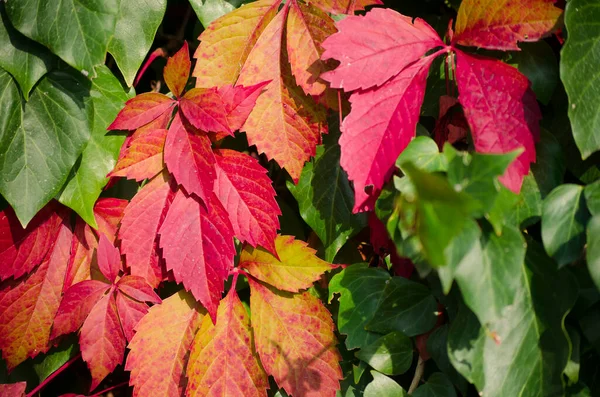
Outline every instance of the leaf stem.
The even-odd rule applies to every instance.
[[[90,396],[90,397],[94,397],[99,396],[107,392],[120,387],[125,386],[130,384],[128,383],[130,382],[127,381],[123,382],[105,389],[98,392]]]
[[[413,393],[418,386],[424,372],[425,362],[420,355],[419,355],[417,364],[413,378],[410,386],[408,392],[409,395]]]
[[[36,387],[30,392],[25,397],[32,397],[41,390],[57,376],[67,368],[74,362],[81,358],[81,353],[79,353],[69,360],[51,374],[45,379]]]

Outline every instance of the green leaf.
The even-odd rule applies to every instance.
[[[540,140],[536,145],[536,162],[531,164],[531,171],[534,176],[540,191],[542,198],[544,198],[557,186],[563,181],[564,174],[566,170],[566,164],[563,149],[555,136],[550,133],[545,129],[541,129]]]
[[[444,374],[440,372],[436,372],[431,375],[428,379],[426,383],[417,388],[411,396],[414,397],[456,397],[456,393],[454,388],[451,382]]]
[[[425,286],[419,283],[400,277],[393,277],[386,285],[379,306],[375,311],[372,320],[367,323],[366,329],[372,331],[384,334],[395,331],[399,331],[411,337],[417,335],[425,333],[433,328],[437,320],[437,304],[429,289]]]
[[[573,327],[568,326],[566,328],[571,345],[571,354],[568,362],[564,370],[564,374],[568,377],[569,384],[575,384],[579,381],[580,363],[580,353],[581,337],[578,331]]]
[[[93,211],[94,205],[108,180],[106,176],[114,167],[121,146],[125,139],[125,135],[114,132],[107,133],[106,129],[126,102],[131,96],[126,93],[120,83],[106,66],[100,66],[96,72],[98,77],[93,80],[91,95],[94,106],[94,117],[91,138],[72,171],[71,175],[59,197],[60,202],[76,211],[91,227],[97,227]]]
[[[545,249],[561,266],[570,263],[579,258],[585,243],[585,227],[590,215],[585,203],[582,186],[571,184],[565,184],[556,188],[544,199],[543,207],[541,233]]]
[[[538,100],[545,105],[548,104],[558,83],[559,73],[558,61],[552,48],[544,41],[540,41],[533,43],[518,43],[521,51],[517,51],[511,54],[511,58],[508,63],[517,67],[520,72],[526,76],[532,84],[532,88]]]
[[[513,304],[505,308],[500,317],[482,327],[475,315],[463,305],[452,324],[448,338],[448,349],[451,362],[458,371],[477,387],[482,395],[491,397],[520,396],[545,396],[564,395],[562,373],[569,359],[570,348],[564,325],[564,318],[577,299],[577,284],[573,276],[565,269],[557,271],[556,266],[539,244],[529,240],[525,264],[518,269],[519,283]]]
[[[584,188],[584,193],[586,201],[587,206],[589,210],[592,215],[600,215],[600,180],[595,182],[588,185]]]
[[[76,338],[70,336],[58,346],[53,348],[46,354],[37,356],[33,361],[33,367],[41,382],[45,380],[46,378],[57,370],[70,359],[76,356],[79,350]]]
[[[597,22],[600,18],[600,3],[595,0],[569,0],[565,12],[565,23],[568,34],[567,40],[561,52],[560,74],[569,98],[569,115],[575,140],[584,160],[600,148],[600,76],[596,66],[600,64],[600,26]]]
[[[395,164],[399,167],[404,163],[410,162],[411,163],[418,168],[424,171],[431,172],[446,171],[447,167],[447,161],[445,156],[439,152],[438,146],[433,139],[423,136],[418,136],[412,140],[399,156]]]
[[[363,397],[379,397],[383,396],[388,397],[408,397],[408,395],[405,391],[400,385],[390,378],[376,371],[370,371],[373,377],[373,381],[367,385],[364,391]]]
[[[132,86],[134,79],[152,44],[157,30],[163,18],[166,8],[167,0],[146,0],[142,2],[129,0],[120,0],[120,7],[113,38],[109,41],[108,50],[113,56],[128,86]]]
[[[6,2],[6,10],[14,27],[24,35],[44,45],[70,65],[81,71],[85,75],[94,73],[94,67],[104,63],[108,45],[115,29],[116,18],[119,8],[119,0],[66,0],[58,1],[36,0],[20,0]]]
[[[33,92],[28,103],[22,109],[16,85],[5,72],[0,73],[0,107],[4,110],[0,122],[2,135],[0,141],[0,192],[13,208],[24,227],[42,207],[59,192],[66,180],[72,167],[88,142],[93,118],[93,108],[89,95],[89,82],[81,76],[65,72],[54,71],[46,75]]]
[[[329,303],[333,298],[334,294],[340,294],[337,324],[340,333],[347,335],[345,343],[348,349],[360,348],[367,345],[377,339],[380,335],[365,330],[365,326],[372,318],[382,298],[385,287],[391,278],[388,273],[381,269],[375,268],[369,268],[367,264],[356,264],[347,267],[333,277],[329,284]]]
[[[542,214],[542,197],[535,178],[531,172],[523,179],[521,190],[514,205],[510,205],[507,210],[499,215],[505,218],[506,223],[524,228],[539,221]],[[496,201],[496,205],[500,205],[507,202],[510,204],[511,197],[515,196],[514,193],[507,189],[502,189],[501,193]]]
[[[2,21],[0,25],[0,66],[11,74],[19,84],[23,96],[27,101],[31,89],[39,79],[51,69],[54,63],[53,55],[44,47],[26,37],[14,29],[5,11],[4,3],[0,1],[0,14]]]
[[[313,230],[321,240],[325,248],[324,259],[329,262],[333,261],[337,253],[346,241],[366,226],[367,217],[365,213],[353,214],[354,194],[345,171],[340,167],[340,147],[337,142],[339,135],[332,131],[322,139],[324,144],[317,147],[315,158],[305,165],[297,185],[290,182],[286,183],[288,188],[298,203],[301,215],[304,220]]]
[[[206,28],[212,21],[232,11],[241,5],[242,1],[240,0],[190,0],[190,4],[191,4],[202,25]]]
[[[586,256],[588,269],[591,277],[598,289],[600,290],[600,214],[592,217],[587,226],[587,252]]]
[[[411,366],[413,358],[413,345],[411,339],[401,332],[392,332],[378,339],[374,342],[362,348],[355,354],[357,358],[362,360],[381,373],[388,375],[398,375],[407,371]]]
[[[466,395],[466,392],[468,384],[464,377],[457,372],[450,362],[448,355],[448,343],[447,343],[449,328],[448,324],[445,324],[440,327],[436,328],[429,336],[427,340],[427,349],[438,368],[450,379],[463,395]]]

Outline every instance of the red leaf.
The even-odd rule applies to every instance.
[[[346,91],[368,88],[381,85],[413,63],[435,47],[444,46],[436,31],[423,20],[419,18],[412,18],[388,9],[375,8],[363,16],[350,16],[337,23],[339,32],[327,38],[323,44],[325,51],[322,58],[326,59],[333,58],[341,62],[335,70],[324,73],[321,77],[330,82],[333,88],[342,88]]]
[[[51,335],[51,340],[59,336],[77,331],[82,325],[94,306],[109,288],[108,284],[95,280],[85,280],[69,288],[65,293],[55,317]]]
[[[219,94],[216,88],[194,88],[186,93],[184,97],[180,100],[180,107],[187,120],[195,127],[205,132],[222,132],[233,136],[233,132],[229,127],[227,119],[227,112]]]
[[[185,40],[183,45],[178,52],[168,59],[163,72],[163,76],[166,83],[171,92],[177,97],[179,97],[185,88],[187,81],[188,81],[191,67],[191,63],[189,55],[188,43]]]
[[[103,233],[100,236],[97,252],[98,264],[101,271],[111,283],[113,283],[122,267],[121,258],[119,251],[106,237]]]
[[[134,130],[151,122],[166,113],[169,114],[171,109],[176,102],[164,95],[157,93],[143,93],[127,101],[124,108],[121,110],[111,125],[106,129],[111,130]]]
[[[116,292],[116,304],[119,317],[123,331],[127,341],[131,341],[135,333],[134,329],[141,319],[148,311],[148,306],[144,303],[134,300],[119,292]]]
[[[458,13],[454,37],[452,42],[468,46],[473,46],[499,50],[519,50],[517,43],[521,41],[536,41],[549,34],[556,26],[562,10],[553,6],[556,0],[463,0]]]
[[[161,300],[144,278],[138,276],[126,275],[119,280],[116,285],[119,290],[132,298],[141,302],[161,303]]]
[[[94,390],[106,376],[114,370],[116,366],[122,363],[125,350],[126,341],[119,321],[114,294],[110,293],[100,299],[90,312],[81,329],[79,341],[82,357],[87,364],[92,376],[92,382],[90,390]]]
[[[27,228],[23,229],[12,208],[8,207],[0,213],[0,280],[4,280],[10,277],[18,278],[30,272],[43,261],[56,239],[62,219],[59,206],[53,201],[39,212],[29,223]]]
[[[459,93],[459,100],[464,109],[465,116],[470,126],[476,151],[483,153],[506,153],[523,147],[524,152],[511,164],[503,176],[499,178],[509,189],[517,193],[520,191],[523,178],[529,173],[530,163],[535,162],[535,143],[539,138],[539,122],[541,114],[528,79],[515,68],[496,60],[472,55],[456,50],[457,61],[456,76]]]
[[[121,251],[125,256],[127,266],[131,269],[131,274],[143,277],[152,287],[157,287],[163,277],[158,254],[157,233],[163,221],[174,195],[172,191],[167,175],[163,173],[158,175],[148,183],[136,194],[127,207],[121,223],[119,234],[121,241]]]
[[[256,84],[247,86],[236,85],[236,86],[226,85],[218,88],[218,93],[225,106],[227,113],[227,119],[231,131],[240,130],[254,107],[258,97],[264,91],[263,89],[270,83],[267,81]]]
[[[228,213],[236,237],[241,241],[245,241],[255,247],[260,245],[275,254],[275,247],[274,243],[279,227],[278,216],[282,214],[275,199],[275,192],[271,185],[271,181],[263,167],[254,159],[246,154],[231,150],[221,150],[216,152],[217,168],[217,176],[214,191]]]
[[[63,287],[64,277],[68,259],[72,232],[63,222],[60,226],[54,245],[42,264],[26,277],[20,280],[8,280],[0,284],[0,347],[9,371],[29,357],[34,357],[38,354],[48,351],[49,347],[50,332],[54,317],[59,307]]]
[[[96,237],[92,231],[91,227],[84,221],[78,217],[76,221],[75,228],[72,239],[70,256],[66,273],[65,278],[64,290],[79,282],[90,279],[94,251],[97,246],[97,242]]]
[[[178,184],[182,185],[187,192],[195,194],[206,204],[213,190],[215,175],[215,159],[212,150],[210,140],[206,134],[193,131],[185,127],[179,114],[176,114],[169,129],[165,145],[164,160],[168,169],[173,175]]]
[[[176,194],[168,213],[159,231],[160,237],[160,243],[166,263],[167,269],[172,270],[175,280],[182,283],[205,307],[214,321],[216,317],[216,313],[223,289],[224,282],[232,265],[235,252],[233,241],[233,230],[226,211],[215,195],[203,205],[192,196],[186,196],[180,189]]]
[[[23,382],[19,382],[11,384],[0,384],[0,395],[4,397],[24,397],[25,395],[27,384],[24,380]]]
[[[99,198],[94,207],[94,213],[98,228],[98,232],[106,235],[113,244],[115,243],[118,226],[123,216],[124,211],[128,204],[127,200],[115,198]]]
[[[354,212],[364,210],[369,199],[367,187],[373,185],[375,190],[380,189],[393,173],[396,159],[414,136],[425,91],[428,69],[436,54],[433,54],[411,65],[381,87],[353,93],[350,99],[352,109],[349,115],[343,121],[340,141],[341,149],[340,165],[347,171],[350,180],[354,181],[355,199]]]
[[[366,6],[373,5],[383,5],[383,2],[380,0],[319,0],[313,1],[311,0],[310,4],[313,4],[327,12],[334,14],[354,14],[355,11],[359,11],[364,10]]]
[[[167,129],[150,129],[143,126],[132,135],[129,145],[124,151],[122,156],[118,161],[114,169],[108,176],[113,177],[118,176],[139,181],[152,178],[164,168],[163,163],[163,151],[167,134]]]

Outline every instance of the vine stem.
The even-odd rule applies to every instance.
[[[67,368],[81,357],[81,353],[78,353],[77,355],[69,360],[60,367],[45,379],[39,385],[26,395],[26,397],[32,397],[41,390],[57,376]]]
[[[126,381],[110,387],[109,387],[94,394],[89,397],[96,397],[101,395],[107,392],[120,387],[128,385],[129,383],[130,382]]]
[[[418,386],[424,372],[425,362],[419,354],[419,356],[418,361],[412,381],[410,386],[408,392],[409,395],[413,393]]]

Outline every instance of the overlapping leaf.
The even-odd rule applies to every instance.
[[[372,5],[379,5],[383,4],[382,0],[316,0],[310,2],[320,8],[327,12],[334,14],[354,14],[355,11],[361,11],[365,9],[365,7]]]

